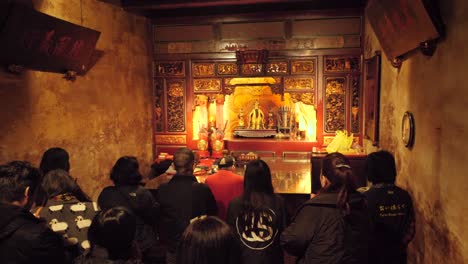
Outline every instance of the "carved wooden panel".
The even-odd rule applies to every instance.
[[[164,79],[160,78],[158,78],[154,80],[154,108],[155,128],[155,132],[163,132],[164,130],[164,113],[165,109],[164,104]]]
[[[229,95],[230,95],[234,92],[235,88],[235,86],[224,86],[224,94]]]
[[[280,61],[276,62],[271,62],[267,64],[266,69],[267,73],[270,74],[287,74],[288,72],[288,65],[287,61]]]
[[[185,80],[181,79],[166,79],[167,91],[167,122],[168,132],[185,132],[185,101],[186,103],[185,94]]]
[[[242,67],[242,74],[249,75],[258,75],[262,74],[263,70],[263,64],[243,64]]]
[[[238,67],[236,63],[232,62],[233,63],[218,63],[217,70],[218,75],[237,75],[238,73]]]
[[[305,104],[311,105],[315,105],[315,91],[311,92],[301,93],[290,93],[291,98],[294,103],[298,102],[302,102]]]
[[[324,117],[324,129],[325,133],[333,133],[337,130],[342,130],[346,128],[346,77],[326,77],[324,82],[325,86],[325,94]]]
[[[284,91],[313,91],[315,88],[315,80],[314,78],[296,77],[285,77],[284,80]]]
[[[156,144],[186,144],[187,140],[186,139],[186,135],[155,135],[155,140]]]
[[[350,101],[351,109],[350,117],[351,125],[350,123],[351,132],[355,134],[359,134],[360,132],[361,108],[360,76],[353,76],[351,82],[350,93],[350,97],[351,103]]]
[[[358,56],[325,56],[324,59],[324,72],[327,73],[334,73],[355,72],[359,72],[360,70],[360,57]]]
[[[315,60],[296,60],[291,62],[291,74],[311,74],[315,73],[316,66],[315,64]]]
[[[155,76],[179,77],[181,77],[185,76],[185,62],[181,61],[175,61],[171,62],[157,62],[153,65],[155,65]]]
[[[221,92],[221,79],[217,79],[212,78],[208,79],[194,79],[193,81],[194,83],[193,88],[194,86],[194,91],[195,93],[206,92]]]
[[[210,77],[215,76],[215,64],[213,63],[194,63],[192,64],[193,76],[196,77]]]

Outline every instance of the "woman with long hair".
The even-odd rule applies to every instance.
[[[239,255],[237,242],[229,225],[217,217],[211,216],[207,217],[201,217],[192,221],[192,223],[187,227],[182,236],[177,251],[177,264],[239,264]]]
[[[241,263],[260,263],[279,264],[283,263],[283,254],[279,242],[279,237],[286,223],[286,213],[283,199],[278,195],[274,194],[271,178],[270,167],[262,160],[255,160],[247,163],[244,179],[244,191],[241,196],[233,199],[230,203],[228,209],[228,222],[234,229],[237,234],[240,243],[241,257]]]
[[[141,186],[142,177],[139,171],[139,164],[136,158],[131,156],[123,156],[117,160],[110,173],[110,179],[114,182],[114,186],[109,186],[103,189],[98,198],[99,207],[104,211],[117,206],[125,207],[133,213],[136,217],[136,228],[135,239],[138,246],[142,253],[144,262],[151,262],[160,257],[156,247],[156,226],[159,215],[159,205],[149,191]]]
[[[364,196],[357,192],[353,177],[353,172],[348,159],[340,153],[330,153],[322,160],[322,173],[320,177],[322,188],[319,194],[302,205],[290,226],[281,234],[281,243],[284,249],[291,255],[299,257],[298,263],[305,263],[309,264],[316,263],[365,264],[369,262],[367,257],[370,222]]]
[[[86,234],[93,218],[98,210],[96,204],[91,202],[90,198],[86,195],[71,176],[64,170],[59,169],[49,171],[43,178],[41,186],[44,193],[47,198],[45,206],[40,210],[38,216],[46,220],[52,230],[62,235],[65,243],[67,256],[70,260],[79,255],[85,250],[89,249],[89,244],[87,240]]]

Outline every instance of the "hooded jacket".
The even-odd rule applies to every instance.
[[[350,214],[346,215],[343,211],[336,206],[338,193],[322,193],[303,204],[299,209],[290,226],[285,229],[280,238],[281,244],[286,251],[290,254],[298,257],[298,263],[302,263],[313,264],[317,263],[338,264],[364,264],[368,263],[368,244],[370,229],[370,219],[368,215],[364,196],[358,193],[352,193],[349,198]]]
[[[60,235],[55,233],[42,221],[23,208],[18,206],[0,203],[0,263],[4,264],[13,263],[65,263],[63,240]]]

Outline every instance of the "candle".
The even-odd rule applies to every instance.
[[[215,117],[213,116],[209,116],[209,126],[211,127],[215,127],[216,125],[215,121]]]
[[[287,127],[287,115],[286,111],[283,111],[283,127]]]

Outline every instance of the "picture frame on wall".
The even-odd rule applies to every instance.
[[[378,146],[379,142],[379,118],[380,100],[379,102],[380,94],[380,77],[381,59],[381,55],[380,51],[377,51],[374,56],[370,58],[365,60],[364,81],[364,92],[365,112],[364,116],[365,120],[364,137],[370,140],[374,146]]]

